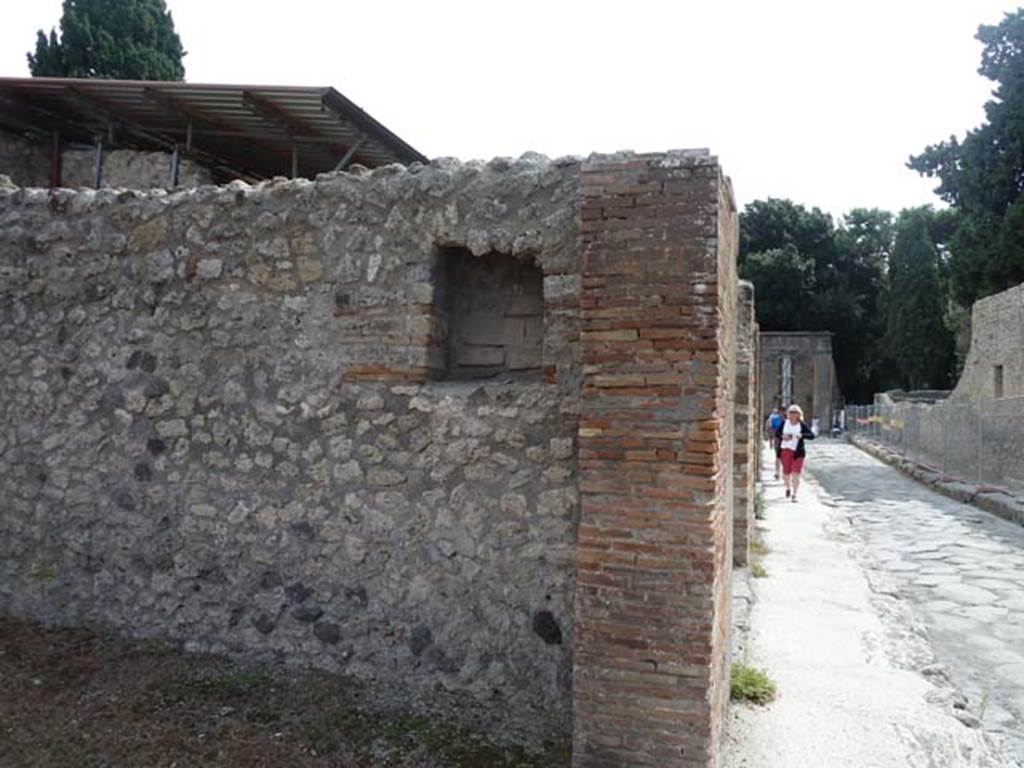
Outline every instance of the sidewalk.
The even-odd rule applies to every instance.
[[[859,560],[859,542],[842,510],[807,476],[796,505],[784,499],[782,483],[771,478],[772,456],[765,454],[764,473],[765,520],[759,522],[761,537],[770,551],[760,559],[768,575],[758,581],[743,662],[764,669],[779,687],[778,699],[766,707],[732,704],[727,732],[724,768],[894,768],[901,766],[928,768],[994,768],[1003,766],[982,730],[965,725],[953,715],[958,693],[943,679],[922,674],[935,660],[925,640],[909,629],[908,608],[892,597],[874,592]]]

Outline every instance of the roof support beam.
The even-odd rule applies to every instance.
[[[66,86],[65,94],[71,102],[98,124],[102,125],[106,134],[112,139],[115,125],[126,133],[134,134],[168,149],[172,147],[174,142],[167,137],[138,125],[133,124],[118,116],[114,110],[102,100],[83,92],[76,86]]]
[[[352,160],[358,150],[366,142],[366,137],[362,136],[345,154],[338,162],[334,169],[336,171],[344,170]]]
[[[36,137],[43,138],[50,132],[58,129],[59,123],[51,113],[37,109],[20,96],[6,95],[0,96],[0,120],[5,125],[13,130],[29,133]]]
[[[95,144],[94,175],[94,183],[93,185],[95,189],[100,189],[102,185],[103,159],[103,140],[101,136],[97,136]]]
[[[333,153],[338,154],[349,152],[351,148],[339,143],[333,138],[305,122],[286,113],[268,100],[249,91],[242,91],[242,102],[246,109],[278,128],[296,144],[310,142],[328,144]]]
[[[196,129],[206,128],[211,135],[222,136],[233,130],[233,126],[195,107],[185,104],[181,100],[161,92],[155,87],[146,87],[143,92],[145,98],[153,104],[174,117],[186,123],[186,149],[190,151]],[[282,156],[280,150],[273,146],[248,133],[235,131],[233,135],[246,139],[248,143],[274,155]]]
[[[242,91],[242,104],[246,109],[282,130],[289,138],[298,139],[308,135],[313,135],[317,133],[299,121],[289,116],[270,102],[248,91]]]
[[[180,164],[180,154],[179,145],[176,144],[171,157],[170,166],[170,172],[169,185],[171,189],[173,189],[179,186]]]
[[[61,162],[62,158],[61,153],[61,139],[59,130],[51,130],[50,177],[50,187],[55,188],[60,187],[62,173]]]

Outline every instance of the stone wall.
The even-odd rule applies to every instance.
[[[963,373],[954,391],[945,400],[936,392],[904,393],[884,393],[876,396],[874,409],[869,414],[877,421],[858,426],[903,453],[908,459],[950,476],[984,486],[1006,487],[1018,494],[1024,493],[1024,289],[1022,285],[975,302],[972,311],[972,342]]]
[[[0,610],[52,622],[103,626],[133,635],[178,639],[192,649],[247,654],[346,672],[376,682],[382,694],[429,709],[452,704],[497,736],[530,744],[573,737],[575,766],[710,766],[716,764],[728,689],[728,643],[734,485],[734,394],[737,378],[736,214],[728,182],[706,151],[551,160],[537,156],[465,164],[449,161],[294,181],[159,193],[0,188],[0,412],[8,428],[0,435]],[[465,365],[467,356],[488,354],[486,365]]]
[[[837,386],[835,367],[832,355],[831,332],[766,332],[762,331],[759,338],[760,358],[759,392],[761,409],[765,416],[780,405],[799,404],[803,410],[808,424],[815,418],[819,419],[822,430],[827,431],[832,423],[834,410],[840,398]],[[792,362],[792,396],[789,403],[783,403],[782,359],[787,356]]]
[[[578,542],[574,650],[574,767],[716,765],[728,684],[728,646],[731,563],[733,392],[735,381],[735,281],[736,216],[729,186],[715,159],[704,152],[593,161],[585,167],[582,180],[583,293],[581,303],[584,373],[580,436],[582,507]]]
[[[45,187],[49,186],[50,153],[47,147],[29,142],[14,133],[0,129],[0,174],[8,176],[15,184],[22,186],[36,186]]]
[[[739,284],[737,314],[737,358],[736,367],[734,484],[733,561],[736,566],[748,565],[753,531],[757,470],[757,457],[760,452],[758,440],[760,427],[756,405],[757,399],[756,381],[757,371],[757,326],[754,315],[754,285],[742,280]]]
[[[170,184],[170,169],[171,157],[169,153],[117,149],[103,152],[102,186],[129,189],[169,188]],[[6,175],[18,186],[46,188],[50,186],[50,147],[31,142],[15,134],[0,129],[0,174]],[[61,186],[69,188],[92,188],[95,180],[95,150],[64,148],[61,153]],[[186,158],[181,158],[179,166],[179,186],[187,188],[209,184],[213,181],[212,174],[204,167]]]
[[[996,384],[998,367],[1002,385],[1001,397],[1024,397],[1024,283],[1013,288],[977,301],[972,307],[970,348],[961,377],[950,399],[954,401],[989,399],[997,397]]]
[[[124,149],[117,149],[103,152],[102,187],[134,189],[171,188],[171,154],[161,152],[146,152]],[[95,180],[95,150],[83,149],[67,149],[62,152],[61,186],[72,188],[92,188]],[[189,188],[213,183],[213,176],[206,168],[186,158],[180,158],[178,186]],[[49,186],[45,183],[39,186]]]
[[[312,664],[399,686],[396,695],[434,700],[438,689],[458,692],[531,740],[567,737],[570,719],[572,602],[578,501],[575,442],[578,405],[578,166],[527,159],[522,162],[380,169],[372,173],[249,188],[241,184],[162,195],[12,189],[0,190],[0,410],[6,428],[0,436],[0,528],[0,610],[54,622],[113,627],[133,635],[179,639],[193,649],[251,653]],[[543,351],[549,383],[427,381],[423,374],[436,324],[432,288],[438,245],[464,244],[485,261],[494,250],[515,254],[543,271],[546,308]]]

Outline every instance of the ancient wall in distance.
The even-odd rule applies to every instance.
[[[169,189],[171,185],[171,154],[161,152],[146,152],[122,149],[103,152],[102,186],[125,189]],[[95,176],[95,150],[67,149],[62,152],[61,186],[72,188],[93,188]],[[212,175],[204,166],[182,157],[179,161],[178,186],[186,188],[210,184],[214,181]],[[49,186],[46,182],[40,186]]]
[[[875,435],[895,445],[911,459],[956,478],[985,487],[1005,488],[1018,494],[1024,491],[1024,288],[1023,284],[975,302],[972,311],[972,337],[970,350],[959,382],[948,398],[929,403],[876,396],[876,404],[886,426],[885,431]]]
[[[840,398],[832,353],[831,332],[771,332],[761,331],[759,335],[760,374],[758,383],[761,409],[765,416],[780,405],[787,407],[794,402],[802,407],[808,425],[815,418],[819,419],[821,428],[826,431],[830,428],[835,407]],[[784,403],[783,358],[789,358],[791,365],[790,401]]]
[[[118,149],[103,152],[102,186],[125,189],[161,189],[170,187],[171,157],[169,153]],[[50,186],[50,148],[44,145],[30,142],[12,133],[0,129],[0,175],[7,175],[17,186],[46,188]],[[64,148],[61,153],[61,175],[60,186],[73,189],[94,187],[96,150],[75,148]],[[212,174],[204,167],[186,158],[180,158],[178,185],[185,188],[211,184],[213,180]]]
[[[1024,283],[1002,292],[977,301],[972,308],[970,348],[961,377],[949,399],[956,401],[1018,397],[1024,396]]]
[[[48,149],[41,145],[28,142],[16,134],[0,129],[0,175],[7,175],[16,185],[45,187],[49,186],[50,178],[49,172],[50,158]]]

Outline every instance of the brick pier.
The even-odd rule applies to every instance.
[[[731,550],[736,319],[736,215],[730,187],[715,158],[703,151],[593,160],[583,168],[581,188],[583,386],[579,432],[582,503],[578,545],[574,648],[574,768],[710,766],[716,761],[728,688],[728,650]]]

